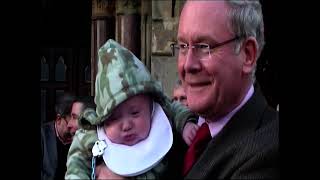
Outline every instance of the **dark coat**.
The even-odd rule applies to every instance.
[[[255,91],[253,95],[243,107],[235,114],[221,131],[221,132],[210,141],[207,147],[184,179],[244,179],[279,178],[279,126],[279,117],[278,112],[268,106],[266,101],[258,88]]]
[[[58,162],[57,151],[56,133],[55,132],[54,122],[49,122],[44,124],[43,124],[41,128],[41,138],[42,158],[41,175],[41,179],[44,180],[53,180],[54,178]]]

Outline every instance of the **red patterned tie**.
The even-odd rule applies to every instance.
[[[199,128],[193,141],[189,147],[185,155],[184,162],[183,172],[183,176],[187,176],[186,175],[189,171],[197,159],[203,151],[207,145],[207,144],[211,139],[211,135],[207,123],[203,123],[200,128]]]

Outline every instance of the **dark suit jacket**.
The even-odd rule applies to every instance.
[[[56,170],[58,161],[57,152],[56,135],[55,133],[54,122],[48,122],[41,127],[41,136],[42,160],[41,175],[41,179],[44,180],[53,180],[55,175]]]
[[[209,143],[207,147],[184,179],[244,179],[279,178],[279,127],[278,112],[268,106],[266,101],[258,88],[256,89],[253,95],[243,107],[235,114],[221,131]]]

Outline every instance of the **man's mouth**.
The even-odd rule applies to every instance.
[[[198,87],[207,86],[211,84],[211,82],[205,81],[203,82],[187,82],[187,84],[191,87]]]

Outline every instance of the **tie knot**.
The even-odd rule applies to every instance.
[[[200,142],[205,141],[209,141],[211,138],[211,136],[209,128],[207,123],[203,123],[198,130],[195,137],[193,141],[193,143],[196,143],[200,141]]]

